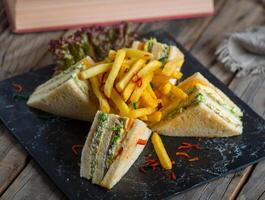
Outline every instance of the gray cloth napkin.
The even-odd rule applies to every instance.
[[[249,74],[265,74],[265,26],[260,26],[256,27],[245,30],[247,31],[233,33],[227,36],[224,40],[218,47],[216,51],[217,58],[220,62],[224,64],[224,66],[233,72],[238,71],[237,76],[243,76]]]

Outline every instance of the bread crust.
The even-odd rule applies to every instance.
[[[98,106],[93,97],[91,93],[92,92],[84,93],[73,79],[69,79],[54,89],[43,94],[39,95],[32,94],[27,103],[30,106],[41,110],[50,113],[60,116],[81,120],[88,121],[93,121],[93,119],[97,110]],[[89,90],[89,84],[86,80],[84,83],[87,90]]]
[[[151,128],[159,133],[159,134],[169,136],[197,137],[226,137],[240,135],[242,132],[242,126],[235,126],[229,123],[219,116],[203,103],[186,108],[186,110],[178,114],[174,118],[158,123]]]
[[[139,139],[141,139],[148,140],[151,134],[151,130],[147,128],[146,124],[139,120],[135,120],[135,123],[132,129],[128,132],[127,136],[128,136],[125,140],[122,146],[123,146],[123,150],[119,157],[114,161],[108,170],[101,183],[99,184],[103,187],[110,189],[120,180],[133,164],[137,159],[143,150],[145,146],[146,145],[137,145],[138,138]]]

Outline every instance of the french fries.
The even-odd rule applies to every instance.
[[[159,122],[167,114],[177,107],[182,100],[187,98],[187,94],[178,87],[171,83],[172,80],[177,80],[181,78],[183,74],[179,71],[182,60],[174,57],[177,48],[172,48],[171,55],[172,59],[167,59],[166,63],[164,64],[158,60],[156,60],[153,54],[143,50],[144,43],[135,43],[135,48],[126,48],[115,51],[114,50],[110,50],[106,59],[96,63],[92,59],[88,57],[78,62],[84,66],[79,74],[80,78],[89,80],[92,89],[99,102],[99,109],[107,113],[111,112],[119,114],[126,117],[137,118],[141,119],[151,124]],[[140,45],[141,48],[136,47]]]
[[[136,87],[130,98],[130,102],[137,102],[140,98],[143,92],[147,86],[148,85],[149,85],[152,79],[153,75],[154,74],[149,74],[145,77],[144,77],[138,81],[141,81],[141,85],[142,86],[138,87],[140,85],[136,86]]]
[[[155,132],[153,132],[151,139],[153,145],[158,158],[162,167],[167,170],[172,169],[172,163],[165,148],[161,139],[159,135]]]
[[[153,72],[158,69],[162,66],[162,63],[156,60],[152,60],[154,61],[151,61],[136,74],[140,77],[142,77]]]
[[[147,115],[149,115],[155,111],[155,108],[151,107],[147,107],[145,108],[141,108],[133,110],[132,110],[129,112],[129,116],[132,118],[137,118]]]
[[[142,93],[141,98],[141,99],[145,105],[152,107],[157,107],[158,103],[158,101],[152,97],[152,96],[148,91],[147,89]]]
[[[134,83],[130,82],[125,89],[122,94],[125,101],[127,102],[133,92],[136,87],[136,85]]]
[[[133,58],[137,58],[139,59],[141,58],[149,60],[153,58],[153,54],[150,53],[145,51],[134,49],[125,48],[124,51],[125,49],[127,57]]]
[[[157,111],[153,113],[148,116],[148,121],[153,122],[151,123],[159,122],[161,120],[162,116],[162,112],[161,111]]]
[[[113,89],[113,86],[115,79],[117,76],[121,67],[123,61],[126,55],[126,52],[123,50],[118,50],[113,65],[108,77],[104,86],[104,92],[107,97],[110,98],[112,89]]]
[[[128,83],[132,78],[139,70],[140,69],[143,67],[146,61],[143,59],[139,59],[131,68],[128,72],[128,73],[124,75],[124,76],[116,85],[117,90],[120,92],[125,88]]]
[[[80,73],[80,77],[83,79],[88,79],[99,74],[103,73],[107,71],[111,68],[112,64],[113,63],[104,63],[106,64],[102,64],[96,65],[85,70]]]
[[[96,77],[92,77],[91,79],[90,77],[90,82],[94,93],[98,99],[99,100],[99,104],[100,108],[103,112],[109,113],[110,109],[109,103],[108,102],[104,95],[102,94],[99,88],[99,83]]]
[[[111,93],[111,99],[117,107],[119,109],[120,113],[122,116],[126,116],[129,112],[129,108],[128,106],[122,98],[115,90],[114,88],[113,91]]]

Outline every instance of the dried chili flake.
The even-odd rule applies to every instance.
[[[136,83],[137,87],[141,87],[142,85],[142,79],[140,78]]]
[[[139,139],[138,138],[137,144],[140,145],[145,145],[147,142],[147,140]]]
[[[131,81],[134,83],[136,83],[139,79],[140,78],[136,75],[134,75]]]
[[[189,158],[190,158],[190,155],[188,153],[184,152],[176,152],[176,156],[183,156]]]
[[[14,88],[17,93],[21,93],[23,89],[22,85],[20,84],[14,83],[12,84]]]
[[[199,157],[195,157],[193,158],[192,158],[188,160],[189,162],[198,161],[199,159]]]
[[[84,147],[82,146],[84,145],[75,144],[72,146],[72,150],[75,155],[78,155],[78,150]]]
[[[140,166],[139,169],[139,171],[145,174],[146,174],[146,169],[145,171],[144,166]]]
[[[182,146],[179,146],[178,149],[180,150],[185,149],[189,149],[193,148],[196,149],[200,149],[199,144],[193,144],[185,142],[182,142]]]
[[[172,180],[176,180],[176,175],[174,171],[171,171],[170,173],[170,177]]]

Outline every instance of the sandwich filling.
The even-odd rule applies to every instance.
[[[125,118],[119,118],[115,120],[114,125],[112,128],[112,137],[110,142],[109,147],[106,158],[106,168],[110,168],[109,167],[113,162],[113,161],[118,154],[122,147],[121,146],[122,142],[121,142],[125,137],[127,132],[125,128],[126,120]]]
[[[101,111],[98,115],[98,123],[95,131],[94,134],[91,145],[90,150],[91,148],[91,155],[90,153],[91,158],[95,158],[98,151],[99,144],[103,137],[104,132],[107,126],[107,123],[108,119],[106,114],[102,112]],[[96,164],[96,159],[91,159],[91,174],[93,174],[95,170]]]
[[[46,96],[47,94],[48,93],[59,87],[68,81],[72,79],[78,87],[83,93],[87,95],[88,93],[88,84],[86,80],[80,80],[78,77],[79,71],[80,73],[80,69],[84,67],[82,64],[77,64],[79,65],[74,65],[74,66],[62,72],[38,87],[35,91],[34,94],[34,96]]]
[[[113,162],[119,157],[123,150],[123,143],[130,129],[127,125],[130,120],[129,118],[125,118],[112,114],[106,114],[100,111],[99,111],[97,116],[97,124],[94,131],[90,134],[93,134],[91,142],[89,145],[90,147],[88,156],[90,161],[89,166],[90,164],[90,175],[93,183],[99,184],[102,179],[104,175],[108,170]]]
[[[187,109],[202,104],[206,105],[206,106],[227,122],[232,124],[237,127],[242,125],[241,116],[239,116],[235,111],[234,113],[234,108],[220,100],[216,94],[212,93],[205,87],[197,84],[193,87],[187,90],[187,94],[189,95],[188,99],[182,102],[164,118],[164,120],[172,119],[173,118],[179,113],[183,112]]]

